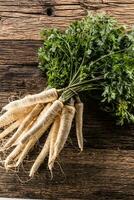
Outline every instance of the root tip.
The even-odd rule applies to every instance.
[[[50,180],[54,179],[53,178],[53,173],[52,169],[48,169],[50,170],[50,177],[51,175]]]
[[[31,169],[29,173],[29,177],[33,178],[35,174],[35,173],[36,172]]]
[[[81,153],[83,150],[83,148],[80,148]]]

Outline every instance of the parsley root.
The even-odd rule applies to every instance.
[[[11,107],[11,109],[19,107],[25,107],[33,105],[40,103],[46,103],[51,102],[57,99],[58,97],[58,96],[57,92],[55,88],[52,89],[46,90],[45,90],[42,92],[38,94],[33,95],[29,95],[27,96],[22,99],[11,102],[4,107],[3,110],[9,110]]]
[[[83,124],[83,112],[84,104],[79,100],[76,104],[75,102],[76,116],[75,114],[76,126],[76,135],[77,137],[78,145],[81,151],[83,151],[83,130],[82,132]]]
[[[22,109],[12,109],[6,112],[1,116],[0,117],[0,128],[10,124],[11,123],[19,119],[20,118],[24,117],[25,115],[31,111],[32,107],[25,109],[24,108],[22,113]]]
[[[59,100],[58,100],[54,101],[54,102],[46,112],[40,121],[36,122],[38,123],[34,125],[21,140],[20,143],[24,143],[27,140],[34,134],[42,127],[44,128],[44,131],[46,131],[53,122],[57,115],[61,112],[63,105],[63,103]]]
[[[51,132],[50,135],[51,138],[50,139],[49,156],[48,161],[48,166],[50,171],[52,171],[53,163],[52,162],[50,163],[51,160],[54,152],[54,145],[56,141],[57,135],[59,130],[60,122],[60,117],[62,116],[57,116],[57,117],[54,122],[50,131]]]
[[[30,171],[30,172],[29,176],[32,177],[33,177],[35,173],[43,162],[45,158],[48,154],[49,153],[50,139],[50,135],[49,135],[45,142],[45,143],[41,151],[35,161]]]
[[[16,140],[32,121],[40,112],[42,110],[43,106],[42,104],[37,104],[27,116],[26,116],[17,130],[14,134],[6,144],[5,146],[6,148],[12,145],[14,142]]]
[[[35,160],[29,174],[32,178],[46,157],[48,157],[48,167],[52,176],[52,171],[54,163],[64,146],[70,132],[74,117],[75,117],[76,133],[79,149],[83,151],[83,113],[84,105],[80,100],[79,96],[85,95],[85,97],[90,98],[97,102],[106,111],[111,113],[116,119],[118,124],[122,125],[126,123],[134,123],[134,36],[134,30],[127,31],[125,27],[118,24],[116,20],[105,14],[90,14],[84,18],[71,24],[66,31],[61,31],[57,29],[46,29],[42,31],[42,38],[44,41],[42,46],[38,52],[39,67],[47,76],[48,87],[43,91],[37,94],[25,96],[24,98],[10,102],[2,110],[6,112],[0,116],[0,127],[5,129],[0,133],[0,137],[5,157],[5,168],[7,169],[19,166],[38,141],[43,139],[43,134],[46,134],[46,138],[43,148]]]
[[[75,109],[73,105],[65,105],[63,108],[61,115],[60,124],[59,130],[57,136],[54,146],[54,152],[50,161],[49,160],[49,164],[53,163],[58,155],[59,155],[60,151],[62,150],[67,139],[71,128],[73,119],[75,114]]]
[[[16,129],[18,128],[22,121],[22,119],[18,120],[14,122],[10,125],[8,126],[10,127],[5,128],[5,130],[4,131],[0,133],[0,139],[2,139],[7,136],[11,133]]]

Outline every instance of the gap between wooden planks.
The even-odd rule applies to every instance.
[[[27,39],[36,40],[40,40],[40,31],[45,27],[55,27],[59,28],[63,30],[67,26],[73,21],[80,18],[84,17],[87,13],[87,11],[100,12],[104,11],[109,14],[117,18],[120,23],[124,23],[130,26],[134,24],[134,0],[121,0],[123,1],[115,0],[67,0],[69,1],[61,0],[46,0],[48,1],[40,0],[32,0],[34,1],[26,0],[14,0],[8,1],[0,0],[0,39],[21,39],[25,40]]]
[[[84,152],[80,155],[77,152],[77,146],[73,128],[72,130],[71,137],[73,140],[73,148],[70,143],[67,148],[65,148],[62,153],[60,162],[66,175],[65,179],[57,165],[55,169],[55,177],[53,181],[50,181],[50,175],[44,164],[36,177],[32,181],[20,183],[19,178],[13,172],[7,173],[2,169],[0,169],[0,196],[13,198],[18,197],[22,198],[51,199],[69,199],[112,200],[118,199],[125,200],[134,200],[134,172],[133,168],[134,164],[134,145],[133,138],[134,126],[121,129],[115,126],[112,118],[101,112],[97,109],[95,105],[90,102],[85,109],[84,120],[84,135],[86,139]],[[67,0],[43,1],[37,0],[0,0],[0,86],[0,101],[1,105],[7,103],[7,100],[10,95],[23,95],[29,93],[33,93],[42,90],[46,83],[43,77],[37,68],[38,63],[37,56],[37,50],[41,43],[39,33],[43,27],[58,27],[63,30],[67,26],[73,21],[81,18],[86,15],[88,11],[98,12],[105,11],[111,15],[116,17],[121,23],[127,23],[130,27],[134,22],[134,0],[129,1],[125,0],[120,1],[118,0]],[[20,179],[27,180],[27,175],[22,169],[19,174]],[[52,8],[52,15],[48,17],[48,8]],[[30,162],[26,167],[28,168]]]

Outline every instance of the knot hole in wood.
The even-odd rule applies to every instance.
[[[54,12],[54,10],[52,6],[50,8],[50,6],[46,8],[46,13],[48,16],[52,16]]]

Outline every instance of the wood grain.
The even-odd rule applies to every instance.
[[[55,165],[54,174],[54,179],[50,181],[50,174],[47,168],[47,159],[41,167],[38,174],[31,180],[27,182],[28,178],[28,170],[33,162],[32,160],[40,149],[38,145],[35,151],[30,153],[31,162],[24,164],[17,173],[13,172],[6,172],[0,167],[0,197],[9,197],[13,198],[17,197],[24,198],[49,199],[76,199],[105,200],[134,200],[134,125],[121,127],[115,125],[115,121],[111,116],[106,113],[101,111],[96,103],[91,99],[85,99],[84,124],[84,136],[85,140],[84,144],[85,148],[81,155],[78,150],[75,133],[75,126],[72,127],[71,134],[65,149],[61,152],[59,163],[64,171],[63,175],[58,164]],[[62,30],[73,21],[86,15],[88,11],[98,12],[105,11],[111,15],[116,17],[121,23],[127,23],[130,27],[134,22],[134,0],[129,1],[127,0],[67,0],[69,1],[61,0],[20,0],[0,0],[0,108],[9,101],[25,95],[41,91],[47,84],[45,75],[37,68],[38,64],[37,51],[43,42],[40,40],[39,31],[44,27],[58,27]]]
[[[122,23],[127,23],[130,27],[134,22],[134,0],[129,1],[125,0],[120,1],[116,0],[76,0],[69,0],[67,1],[63,0],[57,1],[59,0],[49,0],[45,1],[41,0],[35,0],[31,1],[31,0],[25,1],[27,0],[18,1],[20,0],[5,1],[0,0],[0,39],[32,39],[36,40],[40,39],[39,33],[43,27],[55,27],[63,29],[67,26],[73,21],[77,19],[81,18],[87,14],[87,11],[100,12],[104,11],[109,14],[115,17]],[[48,9],[51,9],[51,16],[48,16]]]
[[[32,163],[28,163],[24,166],[26,173],[22,167],[19,173],[9,172],[6,173],[4,169],[0,169],[0,196],[15,198],[13,197],[52,199],[72,198],[77,199],[88,199],[88,197],[95,200],[106,199],[112,200],[113,199],[133,199],[134,195],[133,189],[134,183],[134,172],[133,168],[134,162],[134,126],[122,127],[116,126],[113,118],[100,110],[94,102],[95,101],[87,99],[85,101],[84,126],[85,148],[83,153],[79,154],[75,134],[75,127],[73,126],[68,144],[60,156],[60,162],[66,176],[65,178],[57,164],[54,170],[54,178],[51,182],[49,172],[46,167],[46,161],[40,169],[39,173],[32,181],[24,182],[28,180],[28,171]],[[0,60],[4,62],[0,67],[0,81],[1,85],[0,90],[0,99],[1,107],[7,103],[7,99],[11,98],[17,98],[25,94],[38,92],[42,90],[46,84],[43,74],[37,69],[37,58],[36,54],[38,46],[42,43],[38,41],[27,41],[1,41],[2,54]],[[37,153],[35,152],[30,155],[33,156]],[[13,51],[17,49],[17,53]],[[21,179],[24,183],[20,182]]]
[[[60,163],[64,171],[64,174],[62,174],[58,165],[55,165],[54,175],[54,179],[50,181],[50,175],[44,164],[37,175],[31,181],[27,182],[28,178],[26,177],[27,173],[29,167],[32,163],[27,164],[27,168],[25,174],[23,168],[21,169],[21,173],[17,173],[16,175],[12,172],[7,174],[1,169],[1,178],[3,181],[0,185],[1,196],[4,196],[6,192],[10,198],[18,197],[44,199],[85,199],[98,200],[102,199],[113,200],[118,199],[123,200],[130,199],[132,200],[134,196],[133,192],[134,182],[134,171],[133,167],[134,163],[134,151],[129,151],[129,152],[121,150],[119,151],[111,150],[107,150],[87,149],[80,155],[77,151],[72,148],[66,149],[62,153]],[[22,181],[20,184],[19,175]]]
[[[33,65],[37,65],[38,60],[37,59],[37,53],[38,49],[41,45],[42,44],[41,41],[23,40],[0,40],[0,63],[1,65],[10,64],[19,64],[19,65],[23,64]]]

